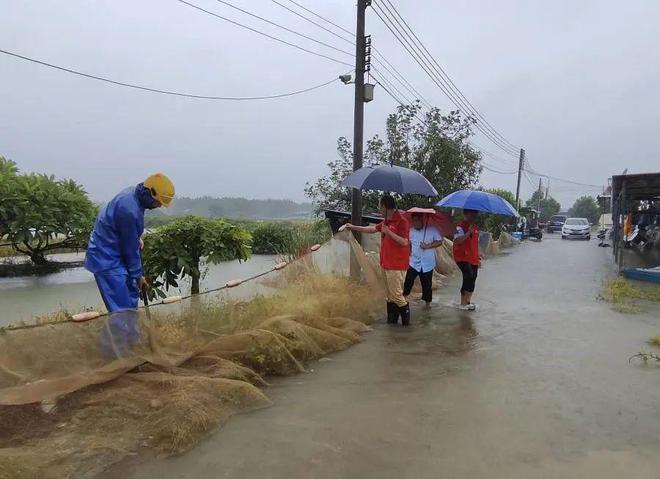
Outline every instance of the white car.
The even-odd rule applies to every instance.
[[[562,228],[562,239],[583,239],[590,240],[591,236],[591,226],[587,218],[567,218]]]

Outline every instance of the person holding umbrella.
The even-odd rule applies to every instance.
[[[479,213],[475,210],[466,209],[462,211],[464,216],[462,221],[458,223],[454,237],[453,252],[454,259],[463,276],[463,281],[461,287],[461,303],[460,308],[466,310],[475,310],[476,306],[471,301],[472,295],[475,289],[475,284],[481,263],[481,258],[479,252],[479,229],[475,222]]]
[[[410,214],[412,227],[409,236],[411,247],[409,266],[404,283],[404,296],[408,296],[412,289],[415,279],[419,276],[422,289],[422,298],[428,307],[432,301],[432,288],[433,274],[436,263],[435,249],[443,244],[443,238],[439,230],[431,224],[429,218],[437,213],[432,209],[412,208],[406,212]]]
[[[409,241],[409,221],[397,210],[395,199],[387,193],[380,198],[380,211],[385,220],[375,226],[360,226],[347,224],[341,227],[364,233],[381,233],[380,263],[386,280],[387,292],[387,324],[397,324],[400,315],[402,324],[406,326],[410,324],[410,307],[403,294],[404,277],[409,265],[410,246]],[[427,196],[437,196],[438,192],[428,180],[418,172],[407,168],[389,164],[390,165],[369,166],[358,169],[346,177],[342,182],[342,186],[363,190],[374,190],[404,194],[415,194]]]
[[[395,200],[390,194],[384,194],[380,200],[379,207],[384,220],[377,225],[363,226],[354,225],[347,223],[343,228],[363,233],[371,234],[376,233],[381,233],[380,263],[385,275],[387,294],[387,324],[397,324],[400,316],[402,326],[408,326],[410,322],[410,307],[403,293],[404,278],[409,265],[410,248],[409,237],[410,226],[407,220],[397,209]]]
[[[475,310],[476,306],[471,301],[479,268],[481,263],[479,251],[479,229],[476,223],[479,212],[505,215],[518,217],[519,215],[515,208],[503,198],[497,195],[483,191],[475,190],[461,190],[452,193],[440,200],[436,206],[442,207],[463,208],[464,219],[458,223],[454,237],[453,254],[456,262],[463,275],[463,282],[461,286],[461,309],[470,310]]]

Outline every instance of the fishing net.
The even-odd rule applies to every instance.
[[[520,242],[508,233],[503,231],[503,233],[502,231],[498,240],[500,248],[509,248],[514,246]]]
[[[307,362],[346,348],[360,341],[370,322],[381,313],[385,293],[377,251],[366,253],[349,233],[343,233],[314,252],[239,286],[194,297],[82,322],[69,321],[0,331],[0,478],[57,478],[90,475],[144,446],[170,455],[186,451],[234,414],[268,406],[270,402],[262,390],[267,376],[303,373]],[[351,266],[359,271],[359,280],[349,277]]]
[[[459,269],[453,258],[453,242],[448,239],[444,239],[442,246],[436,249],[436,272],[444,276],[450,276],[458,272]]]

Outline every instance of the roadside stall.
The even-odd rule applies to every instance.
[[[612,224],[613,252],[618,271],[628,277],[660,282],[660,173],[648,173],[612,176]]]

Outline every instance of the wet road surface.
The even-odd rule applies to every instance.
[[[641,349],[649,349],[645,339],[660,331],[660,309],[637,315],[621,315],[596,298],[604,277],[611,272],[611,250],[596,247],[596,242],[565,242],[552,235],[541,243],[522,244],[514,253],[487,260],[481,270],[474,299],[481,307],[472,314],[447,306],[456,299],[457,277],[437,294],[431,311],[414,310],[414,327],[407,330],[377,325],[365,342],[332,357],[330,361],[311,364],[308,374],[274,380],[266,392],[276,402],[272,408],[236,417],[187,455],[161,461],[144,454],[119,464],[104,476],[128,479],[283,478],[635,478],[660,478],[660,367],[628,364],[628,357]]]

